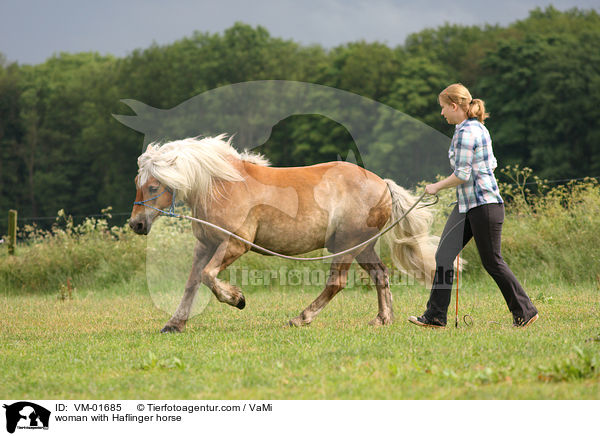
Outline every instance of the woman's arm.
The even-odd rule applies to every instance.
[[[466,181],[459,178],[453,173],[448,177],[436,183],[427,185],[425,189],[428,194],[434,195],[441,190],[457,186],[466,182]]]
[[[443,189],[455,187],[466,182],[471,178],[472,164],[476,142],[476,138],[468,129],[464,128],[458,132],[458,139],[455,148],[455,170],[452,175],[436,183],[425,186],[426,192],[433,195]]]

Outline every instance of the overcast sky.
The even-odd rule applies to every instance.
[[[95,51],[123,56],[138,48],[145,48],[153,42],[166,44],[192,34],[194,30],[213,32],[221,32],[237,21],[266,27],[271,35],[304,43],[318,43],[326,47],[357,40],[380,41],[393,46],[403,43],[407,35],[425,28],[438,26],[447,22],[467,25],[494,24],[498,23],[504,25],[526,17],[531,9],[552,4],[561,11],[575,7],[600,11],[600,0],[505,0],[448,0],[442,1],[424,0],[410,1],[388,0],[304,0],[263,1],[259,0],[222,0],[218,1],[188,0],[159,1],[155,0],[54,0],[0,0],[0,51],[11,61],[22,63],[40,63],[53,54],[62,51],[72,52]]]

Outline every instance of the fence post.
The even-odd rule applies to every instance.
[[[17,211],[10,209],[8,215],[8,255],[14,255],[15,253],[17,229]]]

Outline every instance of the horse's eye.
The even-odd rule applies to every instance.
[[[156,193],[158,191],[158,187],[152,186],[150,186],[149,189],[149,193],[152,194]]]

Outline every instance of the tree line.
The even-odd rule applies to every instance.
[[[60,53],[35,66],[10,63],[0,56],[0,217],[11,207],[19,210],[20,216],[53,216],[61,208],[74,215],[95,213],[110,204],[115,211],[129,211],[134,194],[133,180],[142,146],[142,135],[120,124],[110,114],[133,114],[119,99],[135,99],[157,108],[169,109],[196,95],[227,84],[266,79],[293,80],[325,85],[365,96],[403,112],[450,136],[453,129],[440,117],[437,95],[449,83],[460,82],[470,88],[473,96],[484,100],[491,117],[486,123],[492,135],[495,153],[501,166],[518,164],[532,168],[539,177],[554,179],[600,175],[600,16],[593,10],[559,11],[551,7],[532,10],[527,18],[509,25],[466,26],[449,24],[410,35],[402,45],[391,47],[382,43],[352,42],[329,49],[274,37],[263,27],[237,23],[220,34],[197,32],[173,43],[135,50],[125,57],[103,56],[96,53]],[[273,129],[270,139],[259,149],[277,166],[306,165],[346,157],[353,137],[339,124],[320,115],[305,115],[286,118]],[[373,146],[382,158],[382,172],[401,158],[384,139]],[[0,234],[5,231],[4,218],[0,218]]]

